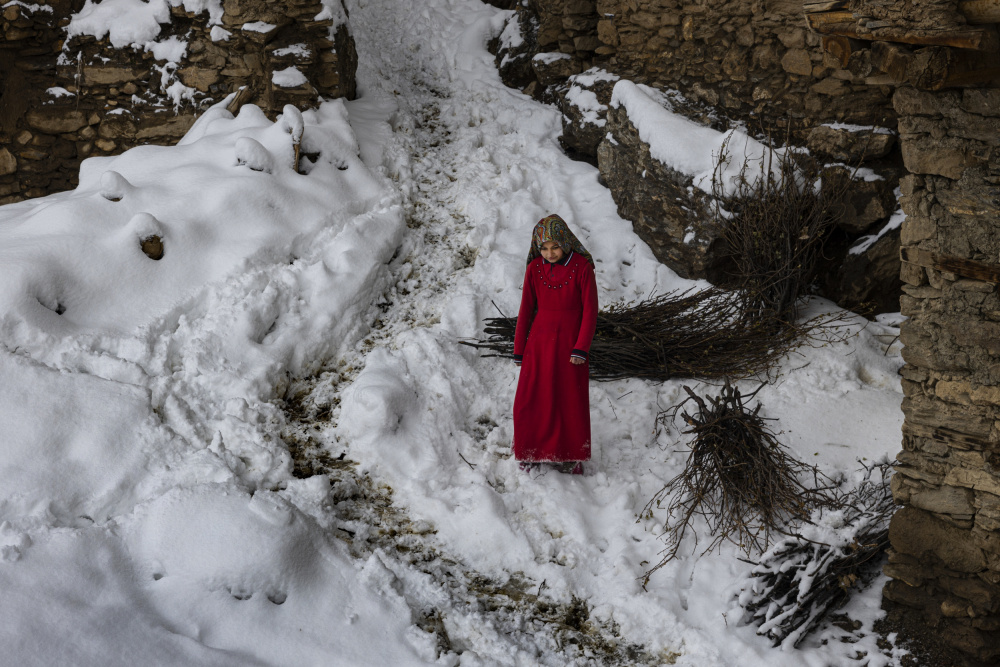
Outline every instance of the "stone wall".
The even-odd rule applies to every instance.
[[[784,127],[791,119],[793,131],[807,132],[814,125],[832,121],[895,128],[890,86],[879,84],[879,76],[858,76],[819,48],[820,36],[807,31],[801,0],[764,0],[753,2],[714,0],[697,3],[680,0],[530,0],[516,9],[537,21],[537,52],[557,52],[570,56],[577,73],[595,65],[634,81],[658,87],[677,89],[692,101],[705,103],[736,119],[758,118],[775,127]]]
[[[939,636],[983,664],[1000,663],[1000,298],[997,288],[1000,276],[1000,93],[998,86],[937,93],[901,88],[894,96],[905,164],[910,173],[903,181],[903,203],[907,218],[902,229],[902,277],[906,284],[901,302],[903,314],[909,317],[903,327],[904,441],[892,487],[897,500],[906,506],[893,517],[890,533],[892,548],[885,571],[892,579],[883,591],[892,614],[914,616],[938,629]]]
[[[710,206],[687,196],[689,182],[652,161],[624,114],[608,111],[615,81],[625,79],[671,93],[673,111],[722,131],[741,121],[758,132],[770,132],[776,143],[790,142],[806,147],[819,163],[864,166],[845,203],[842,223],[828,244],[821,292],[846,307],[869,312],[896,311],[899,293],[898,231],[887,232],[859,253],[848,252],[884,228],[897,207],[894,193],[903,170],[895,138],[896,116],[890,100],[891,87],[879,85],[876,77],[857,76],[818,47],[821,37],[808,31],[801,1],[744,3],[713,0],[698,5],[668,0],[528,0],[517,5],[503,33],[493,45],[503,81],[543,101],[557,105],[563,113],[562,144],[570,155],[598,165],[623,217],[632,221],[639,236],[651,246],[657,258],[685,277],[720,280],[721,230],[710,219]],[[617,143],[601,143],[609,135]]]
[[[169,49],[115,48],[108,39],[85,35],[66,36],[71,15],[83,6],[82,0],[29,1],[7,5],[0,16],[4,40],[0,47],[0,79],[0,204],[74,188],[81,160],[90,156],[116,154],[142,143],[169,144],[180,139],[203,109],[242,89],[232,108],[252,101],[273,117],[288,103],[303,108],[316,105],[320,97],[354,97],[357,56],[347,26],[324,11],[321,0],[226,0],[218,23],[214,23],[207,12],[185,12],[183,5],[171,8],[169,22],[162,25],[156,41],[165,46],[172,38],[186,44],[183,57],[175,60]],[[274,74],[293,67],[304,75],[301,85],[275,84]]]
[[[518,5],[506,37],[497,41],[497,62],[506,83],[560,107],[564,116],[563,141],[570,155],[594,155],[620,209],[660,259],[683,275],[702,277],[713,271],[712,223],[707,201],[687,188],[686,179],[653,160],[624,111],[610,107],[611,89],[618,78],[682,93],[687,103],[672,106],[688,118],[723,130],[737,119],[773,129],[788,126],[791,142],[807,146],[817,159],[869,166],[899,188],[905,223],[871,241],[863,256],[844,256],[834,282],[866,284],[856,289],[884,296],[880,309],[894,310],[896,269],[906,286],[899,303],[907,321],[902,325],[905,424],[892,492],[903,507],[892,519],[884,601],[891,618],[916,628],[929,624],[938,638],[958,649],[972,665],[1000,665],[1000,203],[1000,39],[996,26],[1000,16],[992,4],[943,0],[889,3],[873,0],[809,2],[782,0],[684,2],[675,0],[527,0]],[[844,234],[871,234],[896,207],[883,190],[852,201]],[[833,121],[885,128],[860,134]]]

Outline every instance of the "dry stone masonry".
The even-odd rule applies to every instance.
[[[824,294],[842,305],[871,312],[897,311],[899,291],[898,227],[886,229],[898,207],[895,194],[903,170],[896,135],[896,114],[891,102],[892,87],[878,75],[855,74],[821,48],[823,36],[809,30],[801,2],[780,1],[687,3],[670,0],[522,0],[515,8],[502,35],[493,43],[503,81],[541,100],[556,104],[563,113],[562,143],[570,155],[596,163],[623,216],[633,221],[638,235],[652,247],[657,258],[685,277],[717,279],[721,270],[721,231],[710,219],[710,206],[699,193],[691,193],[688,180],[652,161],[625,113],[610,111],[608,105],[616,80],[625,79],[672,94],[672,110],[721,131],[739,123],[804,147],[821,163],[848,165],[840,170],[846,175],[861,165],[839,230],[827,249],[832,267],[821,286]]]
[[[84,7],[82,0],[19,1],[3,4],[0,25],[4,38],[0,48],[0,204],[69,189],[76,185],[80,161],[89,156],[116,154],[139,144],[172,144],[181,138],[202,110],[239,90],[230,109],[252,101],[273,117],[288,103],[300,108],[315,106],[320,97],[355,97],[357,57],[340,0],[229,0],[197,4],[198,11],[188,11],[180,0],[162,17],[156,38],[140,46],[124,42],[114,31],[89,35],[78,15]]]
[[[902,230],[904,295],[900,306],[909,319],[903,326],[905,415],[903,442],[893,488],[897,500],[906,506],[892,518],[891,531],[892,550],[885,571],[892,579],[883,592],[899,614],[915,614],[939,629],[945,639],[986,665],[1000,662],[1000,296],[997,291],[1000,268],[1000,86],[936,92],[899,88],[893,100],[900,119],[902,150],[910,173],[903,182],[903,203],[907,218]]]

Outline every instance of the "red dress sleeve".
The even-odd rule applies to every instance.
[[[580,286],[583,312],[580,330],[573,350],[582,352],[588,355],[595,332],[598,308],[598,303],[596,281],[593,269],[587,260],[581,262]]]
[[[522,292],[522,297],[515,330],[514,353],[515,361],[521,362],[531,324],[534,316],[536,305],[536,297],[529,264],[526,269]]]

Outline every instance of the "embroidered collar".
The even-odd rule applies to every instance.
[[[547,262],[543,257],[543,261],[550,265],[557,264],[564,266],[567,266],[575,253],[571,250],[569,253],[564,255],[563,259],[556,262]]]

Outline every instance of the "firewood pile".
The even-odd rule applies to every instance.
[[[837,523],[841,526],[826,544],[797,535],[784,538],[764,554],[751,572],[752,581],[740,597],[740,605],[746,610],[749,621],[759,625],[757,634],[769,637],[775,645],[796,646],[830,613],[846,603],[852,591],[862,589],[879,574],[882,563],[882,556],[888,546],[888,525],[895,507],[889,487],[890,462],[881,462],[866,468],[866,476],[859,485],[849,491],[832,494],[831,503],[820,512],[837,512]]]
[[[744,396],[738,388],[726,382],[718,396],[700,397],[685,385],[688,398],[658,416],[658,424],[672,423],[677,412],[690,402],[696,409],[682,412],[682,418],[689,427],[684,433],[693,436],[685,469],[670,481],[647,503],[642,516],[650,518],[657,509],[666,509],[665,532],[668,542],[661,561],[646,572],[646,579],[677,556],[682,541],[689,532],[699,541],[694,525],[696,518],[704,519],[711,539],[703,553],[713,550],[726,540],[738,545],[747,555],[765,550],[771,542],[773,533],[787,534],[787,524],[794,519],[807,519],[813,509],[829,504],[831,499],[824,491],[832,485],[815,467],[805,464],[792,457],[760,415],[760,404],[750,410],[747,403],[757,392]]]
[[[616,304],[598,313],[596,331],[590,351],[590,378],[597,380],[611,380],[631,377],[662,381],[677,377],[696,377],[710,379],[745,378],[769,373],[777,361],[812,335],[831,325],[835,316],[826,316],[800,323],[786,323],[747,315],[748,304],[756,301],[744,292],[725,290],[713,287],[701,291],[671,292],[636,302]],[[512,357],[517,317],[504,317],[486,319],[483,339],[459,343],[485,351],[487,357]]]

